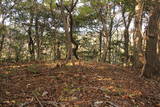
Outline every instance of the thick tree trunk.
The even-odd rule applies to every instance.
[[[133,68],[138,68],[142,67],[142,62],[141,64],[140,57],[144,56],[143,55],[142,44],[142,40],[143,40],[141,31],[142,29],[142,21],[143,7],[143,0],[136,0],[137,4],[135,8],[135,37],[134,42],[135,46],[134,53],[135,61],[133,66],[135,67]]]
[[[159,30],[160,18],[160,8],[158,4],[158,3],[155,2],[155,4],[150,16],[150,18],[146,34],[147,38],[146,45],[146,50],[145,54],[146,62],[144,66],[144,69],[142,71],[142,75],[146,77],[152,77],[152,76],[160,73],[160,60],[158,59],[157,48],[158,48],[157,45],[159,32],[160,28]]]

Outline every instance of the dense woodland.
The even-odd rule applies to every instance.
[[[9,61],[16,62],[22,61],[43,60],[57,60],[64,59],[67,61],[71,59],[77,59],[96,61],[114,64],[121,64],[127,66],[131,66],[135,68],[143,68],[143,75],[150,77],[151,75],[158,74],[160,70],[160,38],[159,32],[160,14],[160,5],[158,0],[131,0],[79,0],[81,1],[75,0],[66,1],[60,0],[1,0],[0,4],[1,6],[1,18],[0,31],[1,35],[0,46],[0,54],[1,62]]]
[[[113,77],[119,78],[114,72],[110,72],[118,69],[120,71],[130,71],[125,75],[129,75],[131,71],[133,74],[130,79],[133,78],[143,79],[132,82],[139,84],[137,81],[144,83],[146,82],[148,78],[159,78],[160,72],[160,0],[0,0],[0,64],[1,64],[0,68],[2,80],[10,77],[3,74],[8,67],[12,72],[20,70],[25,72],[23,64],[33,64],[30,66],[27,65],[27,70],[36,74],[40,68],[48,69],[50,68],[46,68],[47,63],[52,64],[49,71],[56,69],[57,72],[71,64],[71,68],[67,68],[70,70],[73,69],[75,70],[80,68],[75,68],[77,62],[83,72],[83,68],[87,72],[91,69],[100,70],[99,66],[103,68],[108,67],[114,69],[106,71],[106,75]],[[159,107],[160,95],[157,93],[159,100],[152,99],[154,102],[147,105],[146,100],[141,104],[139,100],[138,105],[133,107],[152,107],[154,103],[158,107]],[[39,105],[43,107],[45,102],[38,98],[34,93],[33,95]],[[111,102],[107,102],[110,107],[117,107]],[[156,86],[159,94],[160,85],[159,87],[159,81]],[[52,102],[46,104],[54,105],[56,107],[60,107]],[[11,70],[11,66],[15,66],[16,70]],[[20,106],[22,107],[29,104],[24,103]],[[5,88],[0,88],[0,91],[3,92]],[[83,75],[77,71],[76,75]],[[124,107],[126,104],[118,103]],[[19,74],[15,74],[20,77],[23,73]],[[125,107],[132,107],[132,104],[127,106]],[[103,105],[94,107],[105,107]],[[94,66],[90,68],[90,63]],[[82,105],[81,107],[91,107]],[[118,75],[124,75],[120,72]],[[157,95],[155,90],[153,94]],[[2,81],[0,85],[4,85]],[[0,98],[0,102],[4,100]],[[129,78],[127,76],[122,78]],[[0,95],[1,96],[8,96],[6,95]],[[140,89],[141,84],[138,88]],[[36,65],[41,64],[43,65]]]

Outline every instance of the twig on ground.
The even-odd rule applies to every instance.
[[[32,103],[32,101],[28,102],[26,102],[19,105],[19,107],[23,107],[28,105]]]
[[[57,107],[59,107],[57,102],[53,101],[42,101],[42,103],[43,103]]]
[[[111,105],[113,107],[119,107],[119,106],[110,101],[105,101],[105,103]]]
[[[32,92],[32,93],[40,105],[42,107],[44,107],[38,98],[35,93]]]

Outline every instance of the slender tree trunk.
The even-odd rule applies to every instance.
[[[0,35],[3,37],[1,37],[0,46],[0,58],[1,58],[3,46],[4,44],[5,35],[4,34]]]
[[[61,59],[61,55],[60,46],[60,42],[58,40],[56,47],[56,58],[57,60]]]
[[[142,21],[143,7],[143,0],[136,0],[137,4],[135,8],[135,37],[134,42],[135,46],[134,53],[135,61],[133,66],[135,67],[133,68],[137,68],[142,67],[142,64],[140,60],[140,56],[141,57],[145,56],[143,55],[142,44],[142,39],[143,41],[141,30],[142,32]]]
[[[31,14],[30,25],[28,29],[28,33],[29,41],[28,46],[30,54],[30,58],[31,60],[35,60],[35,51],[34,42],[32,38],[32,28],[33,20],[33,16]]]
[[[114,61],[111,61],[112,56],[113,57],[112,53],[113,55],[112,48],[112,35],[114,22],[115,12],[115,2],[113,2],[114,4],[113,8],[110,10],[110,19],[111,21],[109,25],[109,39],[108,50],[109,48],[108,53],[108,63],[112,63]],[[113,10],[112,11],[112,9],[113,9]]]
[[[158,57],[160,61],[160,30],[159,32],[157,45],[158,47]],[[160,23],[159,25],[159,30],[160,28]]]
[[[104,35],[105,39],[104,47],[102,55],[102,59],[101,60],[102,62],[106,62],[106,59],[108,54],[109,42],[109,36],[107,28],[107,24],[105,18],[103,17],[101,12],[99,12],[100,19],[102,23],[103,28],[102,29],[102,35]]]
[[[15,51],[16,51],[15,54],[16,56],[15,61],[18,62],[21,60],[21,56],[22,46],[20,46],[16,48]]]
[[[112,34],[113,26],[113,22],[114,18],[112,16],[111,18],[110,26],[109,33],[109,39],[108,50],[109,48],[108,53],[108,63],[111,63],[111,52],[112,48],[111,50],[112,44],[111,45],[112,39]]]
[[[66,62],[68,62],[72,57],[72,44],[69,32],[69,16],[66,14],[65,14],[64,10],[65,12],[64,8],[65,9],[63,2],[63,0],[61,0],[60,4],[61,2],[60,7],[61,11],[62,19],[64,26],[65,36],[67,40],[66,43],[67,53]]]
[[[99,62],[101,60],[102,52],[102,31],[100,31],[99,38]]]
[[[146,77],[150,77],[149,78],[153,76],[153,75],[160,74],[160,60],[158,58],[157,50],[158,46],[157,48],[158,37],[160,29],[159,30],[160,18],[160,8],[158,4],[159,3],[155,1],[153,7],[154,7],[152,11],[151,12],[150,18],[146,34],[147,38],[146,44],[145,59],[146,59],[145,64],[142,70],[142,75]]]
[[[4,44],[5,34],[0,35],[3,37],[1,37],[0,46],[0,59],[1,57]],[[3,18],[2,23],[2,27],[3,25],[2,30],[4,26],[4,24],[5,18],[4,20]]]
[[[124,34],[124,41],[125,39],[124,45],[125,49],[124,47],[125,52],[126,53],[124,53],[126,58],[125,59],[125,63],[129,62],[128,61],[129,55],[129,50],[128,52],[129,48],[129,34],[128,29],[125,29]]]
[[[102,58],[102,62],[106,62],[107,55],[108,53],[109,41],[108,34],[107,30],[103,30],[103,35],[105,36],[105,40],[103,52]],[[104,24],[103,29],[106,29],[106,25],[105,26]]]
[[[79,59],[77,54],[78,46],[78,45],[75,41],[73,37],[73,17],[71,12],[69,13],[70,21],[70,37],[71,41],[74,46],[72,50],[73,54],[77,60],[78,59]]]
[[[7,58],[9,59],[9,63],[12,59],[12,47],[11,40],[12,42],[11,35],[8,35],[8,43],[9,41],[8,47],[9,45],[8,50],[8,51],[7,55],[8,53]]]
[[[122,15],[125,27],[124,34],[124,49],[125,61],[126,65],[127,64],[129,57],[129,28],[133,17],[133,13],[130,12],[127,20],[126,21],[125,14],[125,10],[123,10],[122,13]]]
[[[38,22],[38,16],[36,16],[35,21],[35,28],[36,36],[37,50],[37,59],[40,60],[40,43],[39,30],[38,25],[39,27]]]
[[[71,59],[72,61],[72,56],[74,55],[78,60],[78,57],[76,53],[76,52],[78,48],[78,44],[74,41],[73,36],[73,22],[72,13],[74,9],[75,8],[78,1],[78,0],[75,1],[75,4],[74,1],[74,0],[71,1],[71,6],[70,4],[69,8],[64,5],[64,1],[62,0],[60,0],[60,6],[62,18],[64,26],[65,34],[65,35],[67,39],[66,48],[67,46],[67,55],[66,62],[67,62]],[[72,43],[75,47],[73,49],[72,47]],[[68,14],[65,13],[65,9],[66,10]]]

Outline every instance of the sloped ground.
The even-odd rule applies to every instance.
[[[55,64],[53,63],[26,64],[4,65],[0,66],[0,107],[61,107],[160,107],[160,83],[156,80],[151,79],[139,78],[138,75],[134,72],[112,65],[97,63],[92,63],[87,62],[79,64],[72,66],[69,63],[67,66],[55,69]]]

